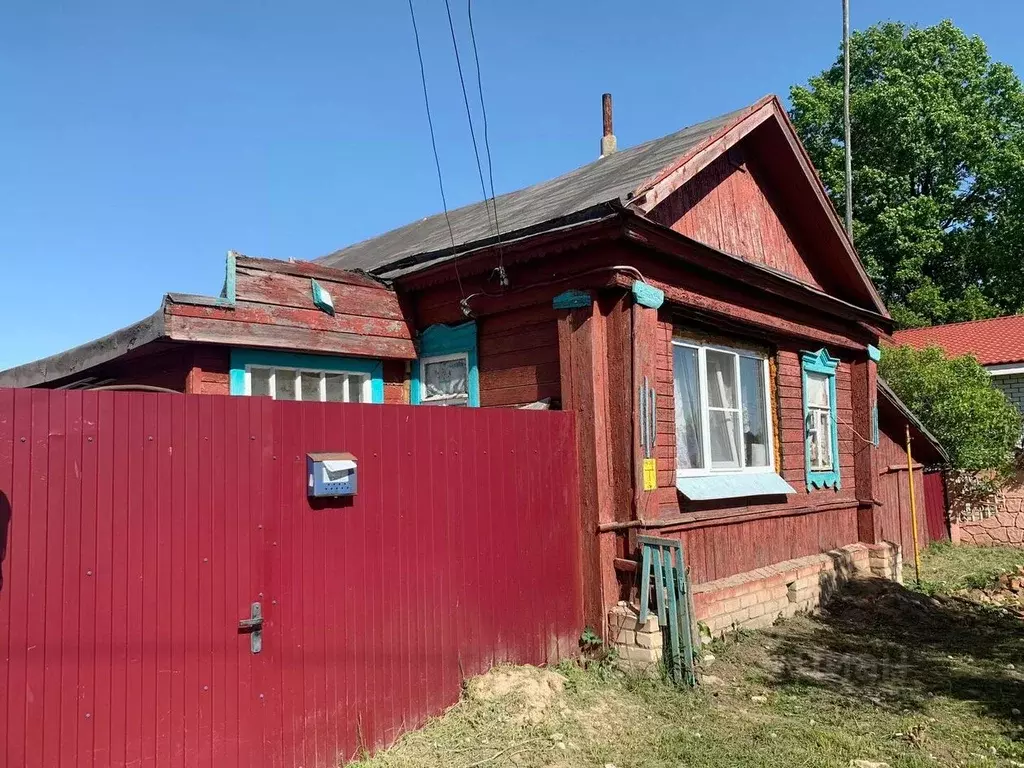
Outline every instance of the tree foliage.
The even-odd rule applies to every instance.
[[[1011,314],[1024,310],[1024,282],[1021,278],[1024,237],[1024,91],[1011,66],[992,62],[983,41],[946,22],[922,29],[892,22],[875,25],[851,36],[851,140],[853,151],[854,233],[856,246],[899,326],[910,327]],[[791,117],[838,211],[845,209],[842,107],[842,55],[830,68],[791,90]]]
[[[1005,395],[993,386],[989,375],[973,357],[965,356],[949,359],[940,348],[934,347],[919,351],[907,346],[884,348],[878,370],[898,396],[935,436],[950,455],[954,467],[967,470],[995,469],[1003,471],[1011,468],[1017,442],[1021,434],[1021,414]]]

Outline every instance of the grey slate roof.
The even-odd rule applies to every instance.
[[[604,203],[621,202],[642,183],[741,116],[749,107],[741,109],[689,127],[672,134],[612,154],[551,180],[496,197],[497,210],[503,240],[516,232],[572,217],[586,218],[586,212],[599,209]],[[451,257],[451,237],[442,212],[321,257],[318,261],[333,267],[363,270],[384,277],[396,277]],[[458,251],[466,250],[475,243],[492,239],[495,234],[493,219],[482,201],[448,212]],[[414,267],[407,265],[395,267],[395,262],[421,254],[437,255]]]

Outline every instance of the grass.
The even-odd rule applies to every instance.
[[[937,543],[922,552],[921,575],[921,589],[930,594],[948,594],[961,589],[979,588],[983,589],[991,586],[1001,574],[1009,572],[1024,564],[1024,549],[992,547],[954,546],[947,543]],[[905,578],[913,578],[913,567],[904,569]]]
[[[818,616],[793,618],[763,632],[745,632],[709,647],[715,661],[705,668],[705,684],[695,691],[681,691],[661,680],[565,664],[553,671],[514,667],[495,676],[525,681],[502,696],[483,695],[478,678],[458,705],[420,730],[404,736],[395,746],[357,764],[362,768],[499,768],[503,766],[565,768],[613,765],[617,768],[769,766],[843,767],[858,759],[884,762],[895,768],[930,766],[1024,766],[1024,722],[1016,708],[1024,708],[1024,660],[1024,625],[1020,620],[949,594],[978,578],[990,579],[993,570],[1021,563],[1021,552],[995,551],[976,552],[944,547],[926,553],[929,593],[875,580],[855,583]],[[556,678],[561,691],[550,690],[550,678]]]

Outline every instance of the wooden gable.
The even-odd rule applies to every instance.
[[[889,316],[868,276],[784,110],[773,96],[757,103],[720,132],[640,186],[633,196],[633,206],[652,220],[722,252],[783,272],[799,281],[858,306]]]
[[[229,259],[226,298],[213,302],[170,294],[165,306],[168,337],[175,340],[291,350],[314,353],[347,355],[373,358],[410,360],[416,357],[411,331],[395,292],[365,275],[306,262],[289,262],[239,256]],[[328,314],[315,306],[311,286],[314,280],[332,297],[335,311]]]
[[[814,274],[821,269],[809,249],[801,243],[799,228],[792,215],[772,192],[771,186],[763,171],[742,147],[736,147],[718,158],[648,214],[655,221],[716,249],[786,273],[805,283],[823,289],[828,277]]]

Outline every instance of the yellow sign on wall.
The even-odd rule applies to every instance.
[[[657,489],[657,462],[655,458],[645,458],[643,461],[643,485],[644,491],[652,491]]]

